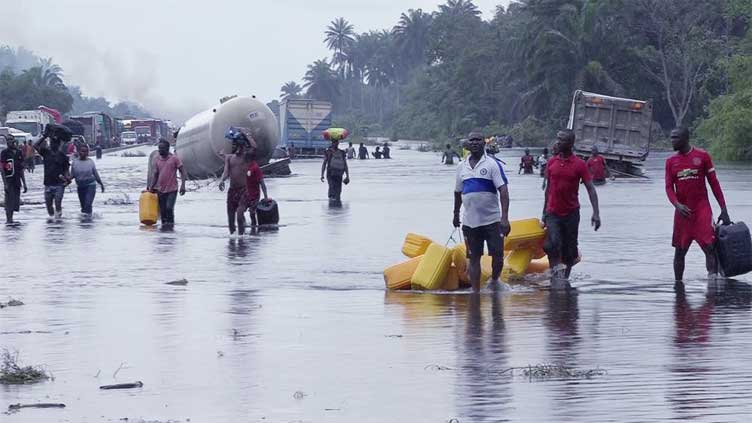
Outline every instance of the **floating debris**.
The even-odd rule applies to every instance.
[[[404,335],[397,334],[393,334],[391,335],[385,335],[386,338],[402,338],[403,336]]]
[[[21,306],[25,304],[22,301],[11,298],[10,298],[8,302],[4,303],[0,302],[0,308],[17,306]]]
[[[120,154],[121,157],[125,157],[129,158],[134,157],[146,157],[147,155],[144,151],[138,150],[134,151],[125,151]]]
[[[293,398],[300,400],[306,397],[307,395],[307,394],[301,391],[297,391],[293,394]]]
[[[605,375],[607,372],[603,369],[598,368],[590,369],[579,369],[562,365],[548,364],[538,364],[534,366],[530,365],[526,367],[510,367],[500,372],[500,374],[508,374],[513,375],[517,372],[530,379],[589,379],[593,377]]]
[[[139,388],[143,387],[143,383],[140,381],[135,381],[137,382],[130,383],[126,383],[110,385],[104,385],[99,387],[99,389],[105,390],[124,389],[128,389]]]
[[[428,365],[424,367],[424,370],[439,371],[450,371],[455,369],[449,367],[440,365],[432,364],[433,365]]]
[[[106,205],[132,205],[134,201],[130,198],[128,194],[124,193],[122,193],[120,197],[111,197],[105,200],[104,203]]]
[[[44,368],[36,366],[22,366],[19,361],[19,353],[12,354],[7,350],[3,350],[2,357],[2,367],[0,367],[0,384],[27,384],[34,383],[49,379],[50,377]]]
[[[67,406],[62,403],[46,403],[24,404],[18,403],[9,405],[8,410],[11,411],[15,411],[19,410],[23,408],[64,408]]]
[[[187,279],[184,278],[179,280],[167,282],[166,284],[168,285],[179,286],[184,286],[188,284],[188,283]]]

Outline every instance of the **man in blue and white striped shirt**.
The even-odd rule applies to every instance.
[[[468,137],[467,147],[471,154],[458,166],[454,198],[454,216],[453,223],[456,228],[460,226],[460,208],[464,204],[464,211],[462,219],[462,229],[467,249],[468,265],[468,275],[473,289],[476,293],[480,287],[480,262],[485,243],[492,258],[492,287],[497,289],[503,265],[503,237],[509,234],[510,226],[508,218],[509,198],[506,175],[499,161],[485,154],[485,145],[482,134],[472,131]]]

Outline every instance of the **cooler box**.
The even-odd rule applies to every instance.
[[[747,225],[743,222],[737,222],[729,225],[719,226],[717,229],[717,253],[722,274],[727,277],[731,277],[744,274],[752,271],[752,239]]]
[[[145,190],[140,196],[139,201],[139,218],[141,223],[148,226],[156,224],[159,216],[159,203],[157,194]]]
[[[437,290],[441,288],[452,263],[452,250],[444,246],[434,243],[430,244],[411,279],[411,285],[413,289]]]
[[[403,262],[389,267],[385,269],[383,275],[385,283],[387,289],[392,290],[410,289],[411,285],[411,279],[417,268],[423,256],[419,256]]]
[[[402,253],[407,257],[412,258],[425,254],[428,247],[432,242],[429,238],[413,233],[408,233],[405,238],[402,249]]]

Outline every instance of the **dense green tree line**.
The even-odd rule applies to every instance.
[[[679,125],[713,129],[699,130],[703,140],[726,159],[744,158],[743,147],[713,147],[724,142],[715,136],[728,119],[739,103],[743,104],[750,86],[748,62],[750,0],[516,0],[506,8],[499,6],[491,19],[484,20],[472,0],[449,0],[432,13],[412,9],[402,14],[393,28],[359,33],[345,18],[335,18],[325,30],[324,41],[333,54],[310,64],[301,82],[290,81],[281,89],[283,99],[302,95],[334,102],[336,121],[357,131],[366,126],[371,134],[443,141],[457,138],[477,127],[489,133],[511,133],[522,144],[544,143],[557,127],[566,126],[572,95],[576,89],[654,101],[654,119],[663,131]],[[729,134],[734,139],[723,145],[752,145]]]

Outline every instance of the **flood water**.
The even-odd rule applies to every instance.
[[[695,245],[687,257],[686,295],[673,292],[671,233],[672,211],[663,191],[663,156],[652,157],[647,164],[648,180],[620,180],[598,189],[603,227],[597,234],[589,228],[590,206],[584,191],[580,246],[584,259],[573,271],[578,295],[564,295],[523,287],[501,294],[385,292],[381,270],[403,259],[399,247],[409,230],[443,242],[451,235],[453,168],[440,165],[439,154],[393,150],[393,161],[373,160],[351,163],[352,183],[344,188],[342,208],[329,207],[318,161],[295,161],[293,177],[266,180],[272,197],[279,201],[282,228],[235,239],[227,237],[224,195],[213,185],[188,183],[190,192],[178,199],[174,233],[139,227],[136,202],[145,180],[146,157],[106,156],[97,163],[108,192],[96,194],[94,222],[80,221],[75,191],[66,192],[63,222],[48,224],[41,200],[41,166],[28,182],[33,189],[23,199],[38,203],[22,207],[19,227],[0,227],[0,302],[15,297],[26,305],[0,309],[0,348],[18,351],[24,364],[44,364],[55,379],[30,386],[0,386],[0,412],[12,403],[63,402],[66,409],[26,409],[0,417],[1,422],[173,421],[178,422],[447,422],[548,421],[553,422],[748,421],[752,412],[752,277],[708,286],[702,253]],[[718,170],[733,220],[752,221],[751,167],[718,164]],[[542,205],[540,177],[516,175],[517,158],[508,158],[512,218],[539,217]],[[501,372],[506,368],[554,362],[580,369],[603,369],[607,374],[589,379],[533,379]],[[140,389],[101,391],[100,385],[138,381],[145,385]],[[133,204],[104,204],[107,199],[123,199],[126,193]],[[187,278],[187,286],[167,286],[166,282]]]

